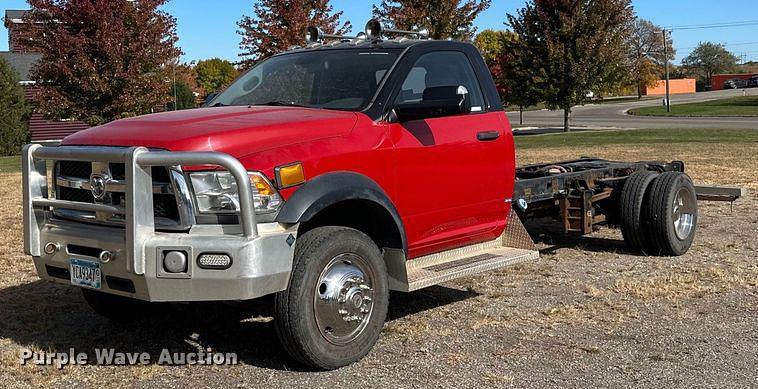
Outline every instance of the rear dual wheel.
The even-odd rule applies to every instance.
[[[677,256],[686,253],[692,244],[697,226],[697,199],[691,179],[681,172],[667,172],[660,174],[647,171],[642,171],[631,174],[623,186],[620,201],[621,230],[625,240],[630,247],[643,253],[653,255]]]
[[[678,256],[687,252],[692,245],[697,227],[697,218],[698,214],[696,193],[691,180],[687,175],[677,172],[668,172],[660,174],[653,183],[650,189],[648,205],[645,209],[645,225],[649,240],[653,249],[652,254],[657,255]]]
[[[621,229],[624,239],[630,248],[645,253],[649,252],[651,248],[649,242],[643,223],[643,208],[649,201],[648,195],[651,183],[658,177],[658,173],[647,171],[638,171],[628,177],[622,189],[620,200],[620,213]]]

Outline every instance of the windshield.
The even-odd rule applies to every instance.
[[[295,53],[273,57],[257,65],[237,80],[209,104],[213,106],[250,105],[288,105],[330,109],[357,111],[364,109],[370,102],[383,79],[400,54],[399,50],[329,50]]]

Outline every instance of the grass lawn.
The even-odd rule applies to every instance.
[[[21,163],[21,156],[10,156],[8,157],[0,157],[0,173],[16,172],[20,171]]]
[[[662,130],[657,129],[653,130],[625,130],[603,131],[590,131],[537,135],[516,136],[517,149],[529,149],[559,147],[585,147],[609,145],[638,145],[700,143],[717,144],[733,144],[758,143],[758,130],[744,130],[732,129],[728,130],[694,129],[679,130],[671,129]],[[624,159],[622,155],[616,159]]]
[[[671,112],[667,112],[664,106],[647,107],[630,110],[629,113],[633,115],[648,116],[698,117],[717,117],[728,116],[749,117],[758,116],[758,96],[746,96],[703,102],[671,105]]]

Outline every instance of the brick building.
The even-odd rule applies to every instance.
[[[721,90],[725,89],[725,85],[726,81],[734,79],[741,79],[747,81],[753,77],[758,76],[758,73],[741,73],[737,74],[718,74],[712,76],[712,90]]]
[[[41,59],[41,55],[30,51],[24,43],[25,39],[21,26],[26,22],[22,18],[27,11],[18,10],[5,10],[4,25],[8,29],[9,51],[5,52],[0,51],[0,57],[9,63],[11,67],[15,69],[19,76],[20,82],[24,89],[27,100],[33,107],[36,103],[35,98],[36,92],[35,83],[30,76],[31,69]],[[89,127],[87,124],[73,120],[63,120],[55,121],[47,120],[39,113],[33,112],[28,126],[32,141],[55,141],[60,140],[66,136]]]

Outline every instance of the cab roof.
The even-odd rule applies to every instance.
[[[449,48],[474,47],[470,43],[448,40],[429,40],[407,39],[395,39],[391,40],[358,40],[350,40],[326,42],[322,44],[314,44],[307,46],[294,48],[276,55],[282,55],[299,52],[305,52],[325,50],[368,49],[366,48],[377,49],[405,49],[418,46],[436,46],[440,48]]]

